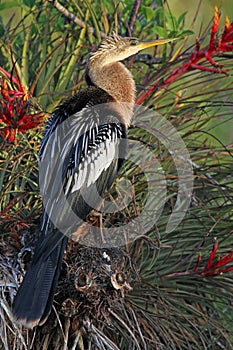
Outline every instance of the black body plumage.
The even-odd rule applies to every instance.
[[[125,141],[122,147],[120,141],[126,139],[126,130],[117,111],[112,108],[110,103],[115,101],[107,92],[95,86],[91,86],[69,99],[59,106],[51,116],[46,126],[39,154],[39,164],[41,180],[40,185],[44,208],[41,224],[41,234],[35,250],[33,258],[15,298],[13,306],[13,313],[16,319],[25,326],[30,327],[44,323],[50,312],[61,269],[62,259],[68,238],[77,228],[80,224],[79,219],[74,223],[73,214],[82,221],[86,218],[93,208],[97,208],[104,193],[111,185],[121,166],[126,152]],[[66,200],[66,205],[58,205],[62,198]]]

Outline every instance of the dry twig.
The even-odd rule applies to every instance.
[[[54,7],[61,13],[66,17],[71,20],[80,27],[83,28],[84,28],[87,26],[89,31],[90,31],[91,34],[94,34],[95,31],[93,27],[89,26],[84,22],[77,17],[72,13],[65,8],[59,1],[53,0],[49,0],[49,2],[53,3]],[[106,36],[106,34],[105,33],[100,31],[99,33],[100,33],[101,38],[105,38]]]

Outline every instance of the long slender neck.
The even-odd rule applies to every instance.
[[[88,74],[93,84],[101,88],[111,95],[117,103],[121,104],[121,113],[123,121],[125,124],[129,125],[132,117],[134,102],[135,104],[135,98],[136,90],[134,81],[132,75],[126,67],[122,63],[118,62],[111,63],[103,65],[97,64],[94,60],[89,62],[88,67]]]

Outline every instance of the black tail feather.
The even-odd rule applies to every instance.
[[[40,254],[39,259],[35,256],[27,271],[23,281],[21,284],[13,303],[13,314],[18,322],[27,327],[32,328],[37,325],[45,322],[51,310],[54,296],[60,274],[63,255],[67,242],[67,238],[63,236],[63,237],[54,248],[49,255],[45,252]]]

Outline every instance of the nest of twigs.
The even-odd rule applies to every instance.
[[[62,273],[60,277],[55,297],[53,310],[43,327],[38,327],[37,331],[20,329],[14,321],[10,312],[10,307],[17,289],[32,257],[39,230],[34,228],[34,232],[26,231],[21,235],[21,240],[16,236],[7,237],[2,243],[2,253],[0,257],[0,262],[3,272],[2,277],[2,293],[5,310],[15,328],[7,327],[8,322],[6,316],[2,315],[2,322],[6,325],[2,337],[6,348],[13,349],[29,348],[38,349],[42,347],[46,349],[59,349],[62,344],[67,344],[68,348],[73,348],[79,342],[77,349],[96,348],[97,339],[105,327],[111,332],[115,328],[112,319],[115,309],[123,312],[125,307],[124,303],[125,295],[132,290],[131,284],[137,275],[130,257],[123,248],[101,248],[87,247],[71,241],[64,256]],[[27,344],[26,338],[30,332],[35,332],[31,343]],[[17,331],[21,333],[21,344],[16,344]],[[106,338],[105,342],[111,341],[103,334]]]

